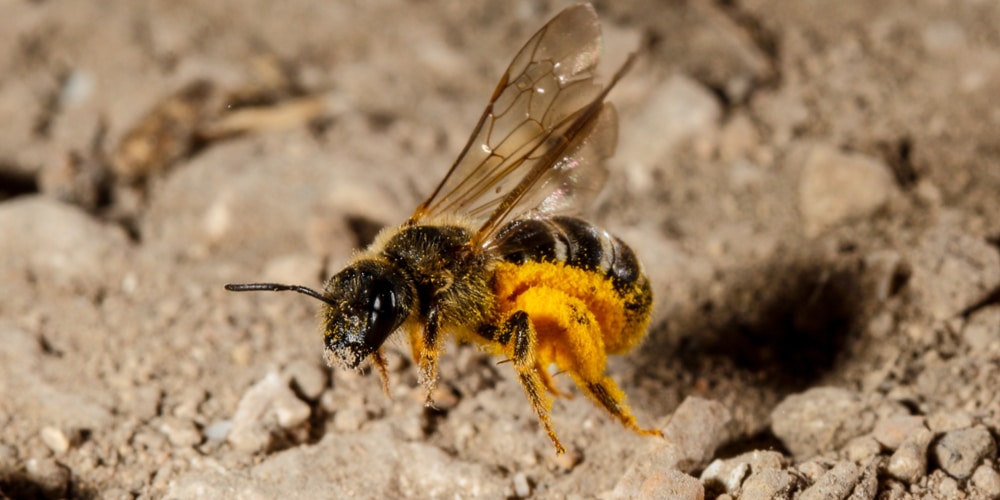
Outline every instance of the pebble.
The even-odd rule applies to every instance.
[[[771,415],[772,431],[798,460],[804,460],[827,450],[839,448],[854,438],[870,431],[873,423],[860,416],[867,410],[867,406],[857,393],[845,389],[832,387],[818,387],[799,394],[789,396],[776,406]]]
[[[934,437],[933,433],[925,428],[920,428],[902,442],[891,456],[885,470],[889,475],[901,481],[912,484],[921,478],[926,474],[928,465],[927,452],[928,447]]]
[[[960,491],[959,486],[956,480],[950,477],[943,477],[938,483],[937,491],[941,498],[960,498]]]
[[[729,459],[716,459],[701,473],[700,480],[707,485],[713,483],[721,485],[727,493],[736,493],[745,479],[753,472],[769,469],[782,469],[783,455],[774,451],[754,450]]]
[[[972,476],[972,483],[986,498],[995,499],[1000,498],[1000,474],[994,469],[986,465],[981,465],[975,471]]]
[[[928,417],[927,422],[929,429],[939,434],[955,430],[970,428],[974,425],[974,420],[971,414],[959,409],[937,412]]]
[[[828,145],[814,145],[806,152],[799,186],[800,210],[804,220],[807,234],[816,235],[847,220],[868,215],[882,207],[897,189],[891,171],[883,161],[874,157],[844,152]]]
[[[317,362],[312,362],[302,359],[298,359],[289,364],[284,371],[285,375],[290,378],[295,386],[304,397],[312,401],[316,401],[324,391],[328,384],[328,372],[317,364]]]
[[[703,500],[705,496],[704,486],[695,478],[677,470],[670,469],[656,472],[644,481],[639,490],[638,498],[654,500]]]
[[[725,161],[732,161],[750,157],[753,150],[761,145],[760,135],[752,120],[745,113],[737,113],[727,122],[721,132],[719,140],[719,154],[721,159]],[[739,185],[743,183],[733,183]]]
[[[937,225],[923,233],[914,250],[911,261],[913,272],[908,285],[911,289],[920,291],[914,305],[935,320],[947,321],[961,314],[970,305],[981,299],[1000,284],[1000,254],[984,239],[962,231],[956,215],[944,211],[938,218]]]
[[[220,441],[226,439],[232,427],[232,421],[227,419],[214,421],[204,428],[203,433],[205,438],[211,441]]]
[[[26,461],[25,466],[28,480],[41,490],[46,498],[60,498],[65,497],[67,492],[71,475],[69,470],[51,458],[44,458],[42,459],[30,459]]]
[[[878,250],[867,254],[863,259],[865,274],[872,283],[873,298],[879,302],[883,302],[896,292],[899,286],[900,278],[907,275],[910,266],[903,258],[900,253],[893,250]]]
[[[518,472],[513,477],[514,492],[517,497],[524,498],[530,495],[532,490],[526,474],[523,472]]]
[[[311,410],[309,406],[297,398],[286,380],[274,372],[270,372],[261,380],[248,389],[242,397],[232,418],[232,426],[228,435],[228,441],[237,449],[251,454],[264,450],[270,445],[275,425],[288,429],[301,425],[309,418]]]
[[[50,448],[55,454],[60,455],[66,453],[69,449],[71,444],[69,439],[63,431],[58,428],[50,426],[46,426],[41,429],[40,433],[40,437],[44,444]]]
[[[796,500],[821,500],[834,498],[839,499],[845,498],[853,491],[862,471],[852,462],[843,461],[838,463],[812,485],[805,490],[798,496]]]
[[[337,410],[333,419],[334,428],[338,431],[343,432],[351,432],[359,430],[368,419],[368,415],[364,408],[355,406],[349,406]]]
[[[810,460],[798,465],[795,469],[811,482],[816,482],[828,472],[829,466],[818,460]]]
[[[753,472],[743,484],[742,489],[739,495],[740,500],[768,500],[782,498],[791,498],[791,492],[800,480],[787,471],[779,469],[769,468]]]
[[[912,415],[902,415],[898,416],[892,416],[886,419],[879,421],[874,428],[872,435],[880,444],[890,450],[896,450],[906,438],[921,429],[926,430],[923,417]]]
[[[878,455],[881,451],[881,446],[877,440],[870,435],[865,435],[850,440],[842,449],[843,456],[852,462],[859,463],[865,462],[872,457]]]
[[[996,443],[986,428],[978,426],[972,428],[950,431],[944,434],[937,442],[934,447],[934,456],[941,468],[955,479],[968,479],[984,459],[993,459],[996,455]]]
[[[18,457],[17,451],[14,447],[4,444],[0,444],[0,471],[5,471],[14,470],[17,466],[18,461],[17,457]]]
[[[1000,351],[1000,338],[997,334],[1000,329],[1000,306],[990,306],[977,311],[971,315],[962,331],[962,335],[972,354],[980,356],[995,354]]]
[[[878,479],[879,471],[879,460],[871,459],[861,472],[860,477],[850,496],[846,500],[871,500],[875,498],[879,487]]]
[[[561,470],[566,471],[572,470],[578,465],[583,462],[584,456],[582,450],[570,443],[565,445],[566,446],[566,450],[563,454],[553,457],[553,461]]]
[[[183,447],[192,447],[202,442],[202,435],[192,420],[174,417],[166,417],[160,421],[158,428],[174,446]]]
[[[663,430],[665,440],[649,440],[646,451],[637,454],[628,468],[613,490],[612,496],[625,497],[636,495],[647,478],[656,472],[675,469],[686,473],[699,468],[711,459],[716,449],[729,438],[732,416],[728,409],[719,402],[696,397],[689,396],[678,407]]]

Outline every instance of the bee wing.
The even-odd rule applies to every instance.
[[[484,250],[492,250],[498,242],[493,240],[499,230],[509,221],[525,217],[541,217],[578,212],[592,201],[601,190],[609,174],[603,161],[614,153],[617,141],[617,116],[613,105],[597,102],[593,112],[579,121],[579,131],[560,137],[566,144],[549,152],[551,157],[537,163],[533,171],[503,199],[498,202],[490,217],[471,239],[474,246]]]
[[[578,204],[572,200],[590,199],[584,193],[596,191],[606,175],[600,167],[577,168],[594,163],[614,147],[615,112],[603,104],[603,98],[628,66],[629,61],[606,87],[595,84],[593,71],[598,61],[602,35],[596,14],[590,4],[578,4],[565,9],[537,32],[516,55],[497,86],[469,141],[445,177],[429,198],[418,207],[409,222],[455,215],[483,224],[473,241],[482,246],[501,223],[534,210],[541,212],[562,210]]]

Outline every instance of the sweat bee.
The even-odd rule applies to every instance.
[[[616,382],[605,373],[607,355],[626,353],[643,338],[649,322],[652,303],[651,285],[634,253],[624,242],[592,224],[571,216],[595,197],[608,175],[602,161],[613,154],[617,140],[616,110],[604,99],[635,61],[633,53],[605,85],[596,84],[594,74],[601,46],[601,32],[596,13],[588,3],[567,7],[534,35],[517,54],[500,80],[467,143],[439,185],[401,226],[383,230],[371,245],[326,283],[323,293],[303,286],[266,283],[225,285],[230,291],[296,291],[321,300],[327,364],[355,368],[368,359],[389,385],[382,344],[396,332],[407,334],[421,382],[429,396],[437,378],[437,363],[446,336],[478,344],[483,351],[509,359],[536,415],[559,454],[565,451],[550,423],[552,396],[561,396],[548,369],[551,365],[568,374],[590,399],[629,429],[644,435],[660,435],[659,431],[639,426]]]

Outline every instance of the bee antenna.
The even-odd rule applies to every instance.
[[[226,284],[225,289],[229,291],[239,292],[250,291],[293,291],[308,295],[332,306],[336,305],[334,301],[320,293],[308,287],[297,285],[288,285],[272,283],[252,283],[248,284]]]

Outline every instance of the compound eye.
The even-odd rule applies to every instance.
[[[393,331],[399,326],[400,314],[397,295],[391,283],[383,280],[375,284],[369,308],[370,312],[368,328],[364,340],[365,346],[373,352],[379,348]]]

